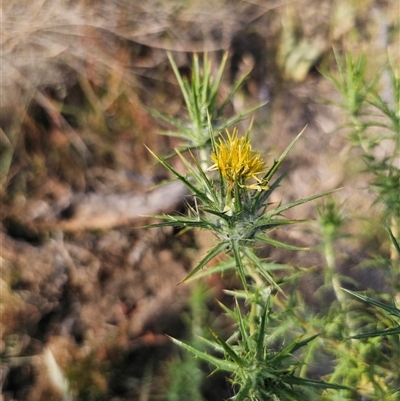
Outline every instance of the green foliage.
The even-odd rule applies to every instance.
[[[229,184],[226,179],[221,176],[218,181],[208,177],[192,153],[191,158],[192,165],[178,150],[178,155],[188,170],[188,175],[184,176],[175,170],[166,160],[161,158],[150,151],[154,157],[190,190],[192,194],[201,204],[197,204],[197,208],[189,207],[189,216],[172,216],[166,215],[154,216],[166,221],[152,225],[152,227],[172,226],[185,228],[189,227],[210,230],[218,238],[218,242],[204,257],[183,281],[188,279],[205,267],[208,263],[222,252],[231,252],[236,262],[235,266],[245,288],[247,288],[247,277],[252,274],[246,266],[254,265],[259,273],[279,290],[277,285],[263,263],[252,250],[256,242],[269,244],[286,249],[299,249],[270,238],[263,234],[282,226],[294,224],[297,220],[289,220],[282,218],[282,212],[325,195],[326,193],[313,196],[267,210],[269,198],[273,192],[278,186],[283,176],[277,178],[268,189],[263,191],[251,190],[237,182],[234,183],[234,188],[228,189]],[[285,156],[301,135],[300,133],[267,172],[263,178],[262,182],[270,182]]]
[[[400,144],[399,119],[399,79],[396,75],[392,64],[388,63],[374,79],[368,81],[366,77],[368,64],[366,56],[357,57],[347,54],[344,61],[337,56],[339,75],[325,74],[334,84],[344,99],[339,105],[347,114],[346,126],[350,129],[349,138],[353,146],[362,148],[366,171],[372,176],[370,188],[377,193],[375,203],[382,206],[382,216],[362,216],[373,221],[375,226],[387,225],[391,241],[384,243],[385,247],[391,247],[390,258],[371,259],[363,263],[377,269],[386,266],[389,292],[377,294],[381,299],[392,300],[399,298],[398,282],[400,277],[399,264],[400,247],[397,238],[399,231],[400,202],[399,191],[400,185],[398,163]],[[340,346],[326,348],[335,356],[336,361],[331,378],[340,383],[357,387],[357,392],[339,391],[334,399],[347,400],[359,399],[360,394],[372,400],[397,400],[400,382],[399,316],[399,311],[395,305],[391,306],[373,298],[342,288],[345,278],[339,275],[336,268],[335,241],[345,237],[340,231],[343,220],[340,209],[332,200],[318,210],[327,268],[325,272],[325,283],[327,288],[333,288],[337,302],[331,305],[328,312],[335,314],[335,326],[340,328],[343,337],[352,338],[341,342]],[[384,100],[377,90],[382,74],[387,74],[390,78],[393,99]],[[372,309],[362,310],[354,308],[348,293],[388,313],[389,315]],[[324,319],[321,324],[333,328],[328,319]],[[352,282],[357,289],[358,283]]]
[[[170,378],[170,384],[165,399],[167,401],[182,401],[186,400],[201,401],[203,400],[200,390],[204,374],[200,368],[198,360],[186,355],[181,358],[177,357],[168,364],[168,374]]]
[[[321,230],[325,238],[333,239],[339,235],[339,231],[341,226],[343,222],[343,218],[341,215],[341,211],[339,206],[333,198],[329,198],[321,207],[317,208],[317,212],[319,221],[321,226]]]
[[[232,382],[237,391],[233,399],[237,401],[252,400],[277,400],[281,399],[296,400],[308,400],[306,396],[302,395],[302,388],[306,387],[321,389],[343,389],[347,387],[316,380],[310,380],[296,376],[295,372],[301,364],[294,358],[293,354],[318,336],[316,335],[303,339],[302,335],[286,346],[276,351],[269,342],[268,327],[271,311],[269,296],[264,307],[260,306],[260,313],[255,316],[250,314],[243,315],[237,299],[234,304],[236,309],[232,310],[221,304],[222,309],[236,322],[237,330],[225,341],[212,331],[213,341],[203,339],[204,343],[222,355],[224,358],[218,358],[175,339],[172,341],[191,352],[197,357],[213,365],[216,370],[221,370],[230,373]]]
[[[237,302],[234,310],[221,306],[236,324],[236,328],[227,341],[211,330],[212,340],[202,337],[202,342],[213,351],[208,352],[195,344],[188,344],[177,339],[171,339],[175,344],[211,365],[217,370],[227,372],[235,392],[234,400],[305,400],[317,390],[334,389],[347,389],[343,385],[301,377],[297,373],[302,364],[292,354],[302,352],[318,335],[314,334],[303,340],[304,333],[277,350],[273,339],[284,337],[282,332],[277,335],[273,323],[272,293],[280,293],[286,296],[274,277],[274,269],[288,267],[271,264],[257,255],[256,247],[263,243],[287,250],[303,249],[271,238],[271,232],[277,228],[301,222],[284,218],[283,212],[321,197],[330,192],[315,195],[273,207],[270,198],[286,175],[275,176],[286,156],[301,136],[302,132],[295,138],[270,168],[265,169],[261,156],[250,148],[250,130],[240,139],[235,132],[216,143],[216,121],[221,115],[221,108],[216,108],[215,96],[224,66],[225,58],[220,68],[216,85],[210,81],[210,68],[206,62],[200,72],[198,58],[194,56],[192,80],[190,84],[182,79],[173,60],[171,62],[188,109],[190,124],[186,125],[168,118],[180,131],[174,135],[186,139],[185,147],[197,147],[198,153],[189,152],[189,158],[176,149],[176,155],[187,170],[180,174],[168,159],[160,157],[149,150],[159,163],[187,187],[193,198],[186,215],[167,215],[153,216],[163,221],[150,226],[155,227],[173,226],[184,229],[193,228],[210,231],[216,239],[216,243],[182,281],[186,281],[195,277],[233,270],[240,276],[244,291],[233,291],[233,295],[246,301],[244,313]],[[202,271],[223,253],[225,257],[208,270]],[[233,118],[219,126],[225,128],[238,119]],[[222,107],[230,100],[230,94]],[[210,168],[210,159],[215,163]],[[256,184],[248,183],[252,178]]]
[[[219,304],[235,325],[228,337],[210,330],[211,336],[201,334],[196,342],[171,339],[177,345],[213,367],[214,371],[225,371],[234,391],[232,399],[238,401],[320,400],[327,401],[352,401],[360,399],[395,401],[400,383],[400,367],[395,355],[400,355],[398,308],[342,288],[345,283],[358,284],[347,277],[340,276],[337,268],[339,256],[336,251],[336,242],[348,238],[344,231],[348,222],[333,194],[320,203],[317,213],[320,226],[321,250],[326,262],[324,273],[324,285],[319,288],[320,310],[313,315],[297,288],[304,269],[259,258],[257,247],[267,245],[289,251],[306,249],[276,240],[271,234],[278,228],[302,222],[284,217],[286,211],[331,193],[319,194],[285,204],[273,204],[270,199],[285,177],[285,172],[278,174],[278,169],[302,133],[297,136],[270,168],[266,168],[260,155],[250,148],[250,128],[241,139],[235,131],[217,142],[218,130],[226,128],[243,116],[234,117],[223,122],[223,111],[242,81],[236,85],[221,106],[217,106],[217,92],[227,58],[223,59],[214,84],[211,78],[211,69],[205,56],[202,69],[195,55],[191,82],[182,78],[174,61],[170,59],[188,110],[189,121],[184,123],[153,112],[179,129],[173,135],[184,139],[184,149],[188,154],[176,149],[176,156],[186,169],[186,173],[179,172],[170,160],[151,153],[164,167],[190,191],[194,201],[187,205],[188,215],[166,215],[154,216],[162,220],[151,227],[171,226],[184,229],[194,228],[211,232],[216,242],[182,281],[188,281],[227,271],[237,272],[244,289],[225,290],[234,300],[234,308]],[[379,266],[389,265],[391,277],[391,294],[381,294],[383,299],[397,297],[399,246],[399,170],[396,164],[400,147],[399,122],[399,81],[390,62],[386,68],[391,80],[394,101],[384,101],[377,89],[381,73],[370,82],[366,80],[367,58],[346,55],[343,62],[337,55],[339,75],[326,74],[344,98],[339,106],[347,112],[346,126],[350,128],[349,137],[355,147],[362,147],[366,170],[374,176],[369,187],[377,192],[376,202],[382,205],[382,220],[389,228],[392,250],[389,260],[380,259]],[[351,294],[389,313],[385,314],[355,309]],[[382,157],[382,152],[376,152],[384,140],[393,145],[393,150]],[[320,374],[309,375],[313,365],[326,364]],[[378,261],[371,260],[364,263],[378,266]],[[284,292],[283,285],[290,285],[288,295]],[[286,272],[284,279],[277,272]],[[333,294],[333,301],[327,301]]]
[[[343,102],[337,105],[347,112],[347,125],[351,130],[349,138],[355,146],[361,146],[364,151],[364,159],[367,167],[367,171],[372,173],[375,177],[370,185],[378,194],[377,201],[383,204],[386,217],[390,218],[400,216],[400,198],[398,194],[400,183],[400,171],[398,167],[398,159],[400,148],[400,77],[396,75],[395,67],[389,62],[375,78],[370,81],[366,79],[367,59],[364,53],[359,58],[346,53],[345,62],[336,54],[336,58],[340,76],[337,77],[330,73],[323,73],[327,78],[331,80],[343,98]],[[384,100],[378,91],[377,84],[384,73],[390,77],[392,99]],[[392,150],[382,158],[377,157],[375,150],[385,142],[392,144]]]
[[[205,375],[200,366],[200,361],[186,352],[179,354],[177,352],[173,359],[167,364],[166,369],[168,374],[169,382],[168,390],[165,396],[165,401],[183,401],[187,400],[200,401],[204,401],[201,390]],[[203,327],[206,322],[205,309],[204,305],[208,298],[208,295],[203,285],[198,282],[194,288],[188,302],[189,311],[185,316],[186,325],[190,332],[189,339],[192,346],[198,346],[199,342],[197,336],[202,334],[204,330]]]
[[[236,123],[244,117],[263,105],[261,105],[250,109],[240,114],[228,119],[223,118],[224,110],[240,87],[250,71],[249,71],[239,78],[224,100],[220,104],[218,98],[219,90],[228,55],[227,52],[222,59],[215,78],[213,78],[211,62],[206,53],[203,57],[201,63],[197,54],[193,54],[192,74],[189,80],[182,76],[172,56],[168,54],[169,59],[183,96],[188,114],[188,120],[183,122],[180,119],[169,117],[155,110],[147,109],[150,113],[162,119],[175,127],[179,131],[168,131],[164,134],[184,139],[183,146],[187,148],[201,148],[209,146],[210,142],[210,125],[213,131],[223,130]]]
[[[354,296],[389,313],[391,315],[397,318],[400,318],[400,309],[394,306],[390,306],[366,296],[357,293],[349,290],[344,290]],[[365,333],[363,334],[355,335],[351,338],[365,338],[381,336],[400,334],[400,320],[395,327],[384,330]]]

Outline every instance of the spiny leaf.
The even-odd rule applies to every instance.
[[[174,72],[186,104],[189,113],[192,121],[193,121],[193,117],[191,109],[191,104],[190,95],[187,90],[187,87],[184,82],[176,64],[171,54],[168,51],[167,55]]]
[[[324,389],[338,389],[351,390],[351,388],[343,385],[333,384],[334,383],[329,383],[322,381],[306,379],[294,376],[287,376],[283,377],[284,382],[285,382],[291,385],[296,385],[307,386]]]
[[[300,251],[309,250],[309,248],[305,247],[300,247],[284,243],[273,239],[264,235],[259,235],[255,237],[256,239],[262,241],[262,242],[276,247],[279,248],[290,250]]]
[[[143,107],[147,112],[155,117],[159,118],[172,125],[184,132],[184,134],[182,133],[176,132],[167,132],[170,137],[171,135],[182,138],[187,139],[191,132],[180,120],[170,117],[153,109],[145,107]]]
[[[281,361],[289,356],[293,353],[300,348],[304,346],[317,337],[320,334],[316,334],[316,335],[311,336],[302,341],[300,341],[303,336],[300,336],[294,341],[285,348],[276,354],[269,362],[273,364],[277,364]]]
[[[203,211],[217,216],[223,219],[228,222],[233,218],[225,213],[227,212],[221,212],[213,210],[214,209],[203,208]]]
[[[205,266],[210,261],[215,257],[221,252],[227,248],[228,244],[228,242],[224,241],[219,243],[207,253],[205,257],[199,262],[195,269],[194,269],[180,282],[182,283],[188,280],[189,279]]]
[[[227,289],[223,290],[224,293],[233,297],[235,297],[239,299],[248,300],[248,293],[245,292],[247,291],[239,290],[234,291],[230,290],[225,290]]]
[[[237,313],[234,311],[228,308],[228,307],[218,300],[217,301],[217,302],[222,309],[226,312],[228,316],[232,318],[232,319],[236,321],[237,319]]]
[[[228,52],[226,52],[223,57],[221,61],[220,65],[215,82],[214,83],[211,87],[209,102],[210,102],[209,109],[212,110],[215,108],[216,101],[219,87],[220,87],[221,81],[228,57]],[[219,109],[219,110],[224,109],[226,105],[225,101],[220,108]],[[217,111],[217,117],[219,116]]]
[[[197,170],[195,170],[185,157],[181,153],[177,148],[176,153],[181,160],[184,164],[187,169],[191,174],[197,182],[198,185],[203,187],[207,192],[201,192],[200,189],[197,191],[202,193],[203,196],[201,199],[207,204],[211,205],[215,204],[218,200],[217,195],[215,192],[212,184],[208,178],[201,169],[200,165],[196,164]],[[189,152],[193,160],[196,161],[196,160],[190,151]],[[211,199],[206,195],[209,195],[213,198]]]
[[[195,348],[194,347],[172,337],[168,336],[173,342],[182,348],[190,352],[199,358],[215,366],[218,370],[230,372],[234,372],[237,368],[237,365],[231,362],[218,358],[206,353],[207,352],[200,351]]]
[[[287,170],[277,178],[272,185],[270,185],[268,190],[258,192],[256,196],[254,198],[252,205],[252,213],[256,213],[264,206],[265,202],[276,188],[279,187],[280,183],[287,174]]]
[[[357,335],[350,337],[351,338],[357,339],[368,338],[392,335],[399,334],[400,334],[400,326],[397,326],[397,327],[379,331],[370,332]]]
[[[195,195],[204,202],[207,203],[208,199],[206,195],[204,194],[197,188],[192,184],[190,182],[187,178],[183,176],[179,173],[169,164],[163,159],[150,150],[147,146],[145,146],[149,151],[160,163],[161,164],[174,175]]]
[[[191,218],[191,217],[180,216],[162,215],[152,215],[151,217],[156,219],[165,220],[165,222],[157,223],[153,223],[142,227],[145,228],[150,228],[171,226],[178,227],[196,227],[206,229],[210,229],[215,230],[218,228],[210,222]]]
[[[216,192],[215,192],[213,184],[206,174],[204,172],[201,166],[198,161],[193,155],[190,151],[189,151],[196,166],[197,167],[199,176],[201,177],[209,190],[209,192],[212,196],[215,204],[216,203],[218,202],[218,198]]]
[[[286,296],[283,291],[274,280],[272,276],[264,269],[262,262],[254,252],[252,249],[248,248],[243,248],[243,250],[242,250],[244,254],[255,266],[270,283],[273,286],[286,297]]]
[[[246,78],[250,74],[251,70],[247,71],[249,72],[246,72],[238,79],[225,100],[219,108],[217,112],[217,117],[218,117],[223,114],[222,113],[224,109],[231,101],[234,95],[238,90],[241,86]],[[225,64],[226,63],[226,59],[225,58],[224,63]],[[220,70],[221,72],[221,78],[222,76],[222,72],[224,72]],[[227,56],[227,54],[224,55]]]
[[[243,264],[242,259],[240,253],[240,249],[238,241],[234,240],[235,241],[230,241],[230,242],[236,263],[237,270],[242,282],[244,288],[247,293],[248,289],[246,280],[245,267]]]
[[[208,268],[204,271],[197,273],[195,278],[197,279],[206,277],[215,274],[219,273],[223,273],[226,271],[230,270],[235,269],[236,265],[236,264],[235,260],[231,259],[227,261],[224,261],[220,262],[216,265],[212,266]],[[189,281],[193,279],[193,277],[188,280],[186,281]]]
[[[203,61],[203,79],[201,85],[201,97],[200,97],[202,105],[208,104],[208,109],[213,110],[214,109],[214,105],[211,96],[212,88],[211,67],[211,63],[207,56],[207,54],[204,54]],[[219,89],[218,88],[219,84],[217,87],[217,91]]]
[[[381,302],[380,302],[368,297],[352,291],[342,288],[344,291],[366,302],[374,305],[389,312],[392,316],[400,317],[400,310],[394,306],[390,306]]]
[[[237,298],[235,296],[235,300],[236,314],[237,318],[236,319],[238,323],[239,329],[246,352],[250,351],[249,350],[249,346],[248,335],[246,328],[245,322],[242,316]]]
[[[238,122],[244,118],[245,116],[262,107],[268,103],[263,103],[259,105],[258,105],[247,110],[246,110],[238,115],[229,119],[227,119],[224,123],[217,127],[216,128],[216,129],[221,130],[223,130],[232,125]]]
[[[228,344],[213,331],[210,328],[210,331],[213,336],[216,340],[223,348],[226,354],[235,362],[237,366],[239,366],[243,368],[247,365],[245,360],[240,357],[233,349],[229,344]]]
[[[288,146],[271,168],[264,177],[265,182],[269,182],[272,177],[275,173],[283,161],[294,145],[298,140],[304,132],[307,127],[307,126],[303,128],[303,129],[293,140]]]
[[[388,230],[388,231],[392,242],[396,250],[400,257],[400,243],[397,241],[392,232],[389,227]]]
[[[281,214],[282,212],[300,205],[311,201],[327,195],[332,193],[338,191],[338,189],[334,190],[332,190],[328,191],[315,195],[305,198],[303,198],[299,200],[279,207],[273,210],[266,213],[266,217],[270,217]]]
[[[187,222],[179,221],[171,221],[173,220],[165,222],[159,223],[153,223],[143,227],[146,228],[167,227],[193,227],[203,229],[213,229],[209,224],[201,221],[191,221],[193,222],[185,221]],[[157,217],[155,216],[150,216],[153,217]]]
[[[270,216],[262,216],[253,222],[253,227],[258,229],[259,231],[263,231],[282,226],[296,224],[307,221],[308,220],[287,220],[279,218],[280,219],[271,219]]]
[[[264,310],[258,330],[257,342],[256,355],[257,360],[263,360],[264,358],[265,341],[266,329],[267,316],[268,308],[268,304],[266,304]]]

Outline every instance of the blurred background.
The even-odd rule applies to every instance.
[[[167,229],[142,229],[152,220],[143,216],[184,210],[184,192],[178,184],[153,188],[168,176],[147,151],[144,144],[160,155],[167,155],[180,141],[161,134],[172,127],[150,115],[148,107],[172,117],[186,118],[184,103],[167,56],[169,50],[183,75],[191,76],[192,54],[207,52],[216,72],[225,52],[230,52],[220,92],[222,100],[243,73],[251,71],[228,108],[227,117],[240,113],[262,102],[267,104],[255,112],[252,142],[270,165],[307,124],[306,132],[290,154],[286,167],[291,170],[277,192],[275,202],[287,202],[331,189],[343,188],[335,195],[342,207],[348,239],[338,244],[338,269],[354,278],[361,287],[384,286],[383,272],[356,268],[367,253],[382,252],[384,230],[374,227],[368,217],[380,212],[368,187],[359,150],[353,149],[343,128],[345,112],[332,104],[341,100],[332,83],[320,71],[338,72],[334,53],[367,54],[369,79],[380,73],[389,56],[394,66],[399,64],[399,3],[394,0],[203,1],[195,0],[136,1],[120,0],[3,0],[1,6],[0,121],[1,283],[0,384],[3,400],[73,400],[221,400],[233,395],[230,384],[218,373],[206,379],[210,368],[186,360],[164,334],[185,339],[209,326],[228,331],[230,323],[214,303],[226,297],[221,289],[239,285],[234,277],[214,277],[201,284],[177,285],[206,250],[212,240],[202,233],[180,233]],[[318,272],[323,266],[318,225],[314,222],[277,233],[297,245],[314,247],[311,251],[298,253],[272,249],[262,250],[271,261],[307,268],[299,281],[299,288],[311,310],[318,310],[321,302],[317,290],[322,284]],[[292,218],[316,218],[315,205],[308,204],[288,214]],[[382,98],[390,99],[390,87],[384,73],[379,88]],[[242,133],[250,124],[250,117],[237,125]]]

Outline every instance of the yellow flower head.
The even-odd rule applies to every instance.
[[[237,130],[235,128],[231,136],[227,130],[227,139],[221,138],[214,151],[211,155],[211,159],[215,164],[210,167],[210,170],[220,170],[221,174],[228,182],[231,188],[236,181],[242,187],[259,190],[268,188],[257,175],[265,173],[266,169],[265,163],[261,156],[258,152],[252,151],[250,143],[247,137],[238,138]],[[257,184],[245,185],[244,182],[252,178],[256,180]]]

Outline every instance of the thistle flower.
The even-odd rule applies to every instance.
[[[227,181],[230,188],[236,183],[241,187],[252,189],[256,189],[260,191],[268,188],[264,181],[257,176],[264,173],[266,169],[265,163],[261,155],[257,152],[251,150],[251,145],[247,136],[238,139],[237,129],[234,129],[232,135],[227,131],[227,139],[221,138],[211,155],[211,159],[215,164],[210,167],[209,170],[220,170],[221,174]],[[245,182],[250,179],[257,180],[256,184],[245,185]]]

